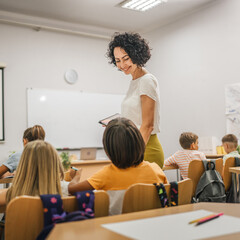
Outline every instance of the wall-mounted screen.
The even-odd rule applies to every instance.
[[[0,68],[0,141],[4,141],[5,140],[4,131],[4,72],[3,68]]]

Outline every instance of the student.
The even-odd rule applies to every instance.
[[[133,184],[138,183],[167,183],[167,178],[159,166],[155,163],[150,163],[143,160],[145,148],[145,144],[142,136],[140,132],[133,122],[125,118],[118,118],[109,122],[104,132],[103,139],[103,143],[104,149],[107,155],[112,162],[110,165],[106,166],[85,181],[80,182],[81,174],[81,170],[77,171],[71,182],[70,182],[68,187],[69,193],[73,194],[78,191],[98,189],[96,190],[121,190],[126,189]]]
[[[62,195],[61,180],[64,176],[63,169],[60,158],[56,150],[48,143],[41,140],[37,140],[31,142],[26,145],[23,151],[16,174],[13,180],[12,186],[8,189],[2,189],[0,193],[0,205],[7,204],[11,201],[10,200],[18,196],[24,195],[33,196],[38,196],[44,194],[58,194]]]
[[[240,157],[240,156],[237,150],[238,142],[238,141],[237,137],[233,134],[229,134],[225,135],[222,139],[222,142],[224,149],[227,154],[224,156],[223,157],[223,163],[225,164],[226,159],[232,157]]]
[[[45,132],[43,128],[39,125],[35,125],[35,126],[28,128],[24,131],[23,138],[23,144],[24,146],[29,142],[39,139],[40,140],[44,140],[45,136]],[[3,163],[0,167],[0,177],[1,177],[6,173],[9,171],[11,173],[15,171],[18,165],[19,161],[21,157],[22,151],[18,151],[20,152],[13,153],[8,159],[8,160]]]
[[[165,166],[178,166],[180,170],[180,173],[183,179],[186,179],[188,176],[188,169],[189,163],[193,160],[202,160],[206,159],[206,157],[204,153],[197,151],[198,149],[198,136],[195,134],[191,132],[185,132],[180,135],[180,136],[179,140],[180,144],[183,149],[178,151],[164,161]]]

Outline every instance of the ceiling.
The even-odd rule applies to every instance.
[[[77,31],[93,33],[106,36],[115,31],[133,31],[142,33],[151,31],[157,28],[165,25],[193,12],[200,10],[217,1],[218,0],[168,0],[166,4],[161,4],[151,10],[144,12],[138,12],[131,10],[123,9],[118,6],[122,1],[120,0],[0,0],[0,22],[14,22],[20,24],[28,24],[41,27],[48,26],[50,27],[70,29],[73,31]]]

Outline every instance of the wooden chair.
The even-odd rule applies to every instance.
[[[8,204],[6,212],[5,235],[5,239],[10,240],[31,240],[36,238],[42,230],[44,225],[43,208],[41,200],[39,197],[25,196],[21,196],[14,199]],[[96,191],[95,194],[95,202],[94,206],[95,212],[95,217],[108,216],[109,203],[109,199],[108,194],[104,191]],[[74,195],[67,197],[63,197],[63,207],[65,211],[70,212],[74,211],[78,209],[77,205],[77,201]]]
[[[230,187],[232,182],[232,177],[231,177],[232,175],[230,171],[229,173],[229,168],[231,167],[235,167],[235,158],[233,157],[226,159],[225,164],[223,168],[223,180],[225,187],[225,191],[228,191],[229,187]]]
[[[143,184],[139,183],[131,186],[127,189],[124,196],[123,203],[122,213],[128,213],[133,212],[153,209],[162,207],[161,206],[161,205],[159,197],[157,193],[156,188],[153,184]],[[178,203],[179,205],[188,204],[191,202],[192,190],[192,181],[189,179],[185,179],[185,180],[178,182]],[[168,197],[169,198],[170,196],[170,184],[164,184]]]
[[[192,181],[193,185],[192,197],[196,195],[195,194],[196,188],[200,178],[204,172],[204,167],[202,161],[203,160],[192,160],[189,165],[188,172],[188,179],[189,177]],[[215,160],[215,168],[222,176],[223,163],[223,159],[221,158]],[[211,161],[210,159],[209,161]]]

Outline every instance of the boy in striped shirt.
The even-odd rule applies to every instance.
[[[180,135],[179,142],[183,150],[180,150],[175,153],[164,161],[164,165],[167,166],[178,166],[180,171],[180,173],[183,179],[186,179],[188,176],[188,169],[189,163],[193,160],[202,160],[206,159],[206,157],[204,153],[197,151],[198,149],[198,136],[195,134],[191,132],[185,132]]]

